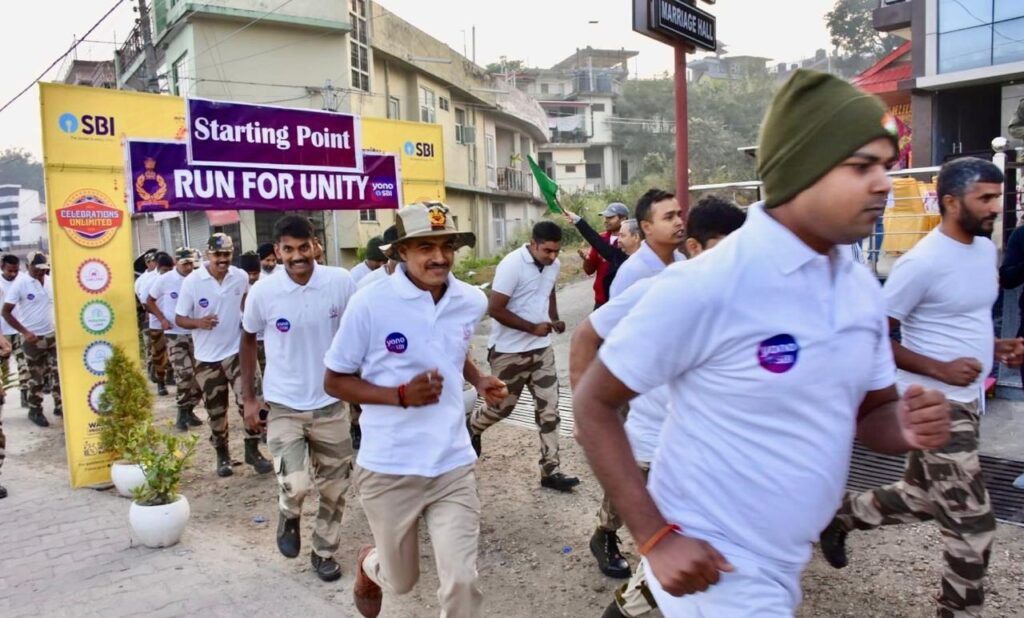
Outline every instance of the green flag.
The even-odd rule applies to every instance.
[[[558,186],[552,179],[548,177],[533,159],[528,155],[527,159],[539,188],[547,203],[550,212],[554,214],[563,214],[563,211],[558,202],[557,198]]]

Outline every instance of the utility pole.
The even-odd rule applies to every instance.
[[[152,40],[152,34],[150,30],[149,12],[145,0],[138,0],[137,10],[139,15],[139,28],[143,43],[143,50],[145,61],[145,91],[159,93],[159,84],[157,74],[157,62],[155,49]]]

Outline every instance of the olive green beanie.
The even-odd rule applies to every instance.
[[[882,137],[891,139],[897,145],[897,125],[879,99],[830,74],[799,69],[777,93],[767,112],[761,128],[758,150],[758,173],[763,183],[765,206],[770,208],[785,203],[812,185],[865,144]]]

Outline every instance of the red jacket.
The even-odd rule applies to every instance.
[[[605,283],[605,279],[608,275],[610,264],[592,247],[585,262],[592,267],[596,267],[594,285],[595,303],[596,307],[602,305],[608,301],[607,293],[608,287]],[[606,231],[599,234],[602,238],[614,246],[618,246],[618,236],[613,236],[610,232]]]

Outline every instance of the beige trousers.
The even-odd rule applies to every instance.
[[[437,594],[443,618],[474,618],[482,616],[482,594],[478,586],[477,557],[479,533],[480,506],[473,463],[450,471],[438,477],[406,476],[382,474],[355,467],[354,478],[363,508],[374,538],[375,548],[363,562],[364,573],[387,593],[404,594],[411,590],[419,578],[419,558],[418,532],[420,516],[425,522],[432,542],[440,584]]]

